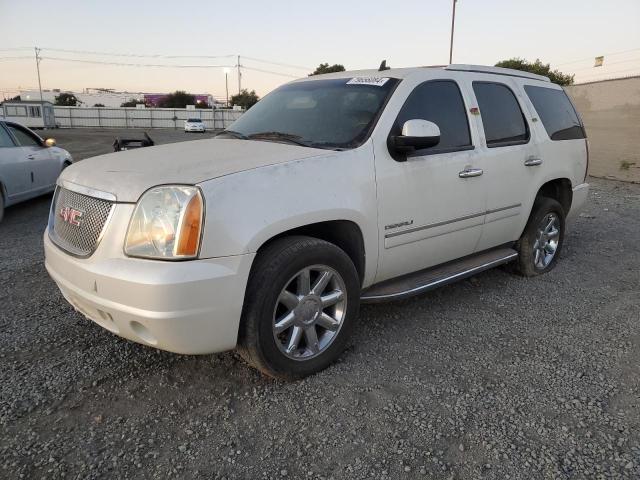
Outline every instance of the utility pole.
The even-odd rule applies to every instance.
[[[44,108],[42,90],[41,84],[41,80],[39,66],[41,60],[39,56],[40,50],[38,47],[34,47],[37,70],[38,81],[39,87],[39,94],[40,98],[41,114],[43,119],[45,118],[44,115]]]
[[[237,65],[238,85],[238,94],[242,93],[241,92],[241,78],[242,74],[241,72],[240,55],[238,55],[237,58]]]
[[[229,108],[229,102],[228,83],[228,77],[229,69],[225,67],[224,69],[225,77],[226,98],[225,108]]]
[[[450,43],[449,64],[453,63],[452,62],[454,33],[455,20],[456,6],[457,0],[453,0],[452,14],[451,33]]]

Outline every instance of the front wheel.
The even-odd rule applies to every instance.
[[[560,254],[564,238],[565,224],[565,211],[559,202],[551,198],[541,197],[535,200],[532,212],[524,232],[516,245],[519,255],[516,267],[517,272],[524,276],[535,276],[549,271],[554,268]]]
[[[269,376],[287,380],[299,379],[322,370],[336,360],[343,351],[354,328],[359,309],[360,285],[358,274],[352,262],[345,252],[332,244],[315,238],[295,236],[276,240],[261,253],[256,260],[248,284],[239,335],[238,351],[247,362]]]

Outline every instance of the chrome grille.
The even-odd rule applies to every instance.
[[[97,247],[101,236],[113,207],[113,202],[77,193],[59,186],[54,195],[49,222],[49,235],[52,241],[63,249],[76,256],[87,257],[91,255]]]

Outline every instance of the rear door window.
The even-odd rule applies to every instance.
[[[529,130],[525,118],[513,91],[505,84],[489,82],[473,82],[473,88],[478,104],[486,139],[487,147],[499,147],[527,143],[529,139]]]
[[[554,141],[577,139],[582,139],[586,137],[584,129],[580,120],[571,102],[563,90],[554,89],[529,85],[525,85],[524,88],[541,120],[550,139]]]
[[[458,85],[452,80],[435,80],[426,82],[417,86],[408,97],[397,118],[393,134],[399,135],[403,125],[407,120],[420,119],[431,121],[439,127],[441,135],[439,144],[433,147],[417,151],[416,155],[439,152],[471,149],[472,145],[465,105]]]

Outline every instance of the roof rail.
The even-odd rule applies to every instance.
[[[548,77],[519,70],[498,67],[478,65],[462,64],[452,64],[445,67],[445,70],[458,71],[463,71],[481,73],[504,75],[518,77],[533,79],[542,81],[551,82]]]

